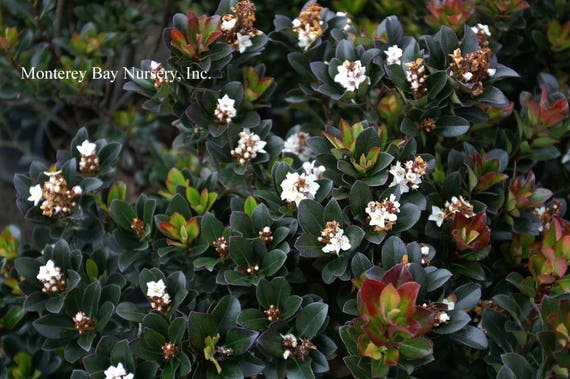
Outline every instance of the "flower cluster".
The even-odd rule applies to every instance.
[[[270,322],[279,320],[280,312],[279,308],[276,307],[272,304],[271,304],[268,309],[267,309],[263,311],[267,318]]]
[[[241,132],[239,134],[239,139],[235,148],[230,151],[231,156],[235,158],[242,167],[251,161],[251,160],[256,158],[259,153],[267,153],[264,149],[266,142],[261,140],[259,136],[246,128]]]
[[[420,155],[413,160],[408,160],[403,166],[401,162],[397,161],[396,164],[392,165],[389,171],[393,178],[393,179],[389,186],[390,187],[398,186],[401,193],[406,193],[412,190],[416,190],[422,182],[422,177],[426,172],[427,164]]]
[[[64,291],[66,287],[65,279],[60,267],[55,266],[54,260],[49,259],[44,266],[40,266],[38,275],[36,277],[43,285],[42,292],[46,294],[51,295],[59,293]]]
[[[434,119],[430,117],[426,117],[419,122],[417,128],[418,130],[423,131],[428,133],[432,131],[437,127],[435,119]]]
[[[134,375],[131,373],[127,373],[122,363],[118,363],[118,365],[116,366],[111,365],[104,371],[105,379],[134,379]]]
[[[308,142],[309,134],[305,132],[299,132],[293,134],[286,139],[284,143],[283,152],[286,153],[292,153],[297,155],[301,161],[306,161],[311,158],[311,152],[309,148]]]
[[[213,243],[213,245],[217,254],[221,257],[225,257],[228,251],[228,247],[229,247],[228,243],[225,237],[221,237],[217,238]]]
[[[75,327],[78,331],[79,334],[83,334],[91,332],[95,329],[95,321],[89,317],[86,313],[82,311],[78,311],[72,319],[74,323]]]
[[[538,207],[533,210],[533,214],[537,216],[540,222],[538,229],[539,233],[549,229],[551,225],[551,222],[553,217],[562,213],[562,205],[561,201],[557,199],[553,199],[548,206],[544,206]]]
[[[164,344],[161,348],[165,361],[168,361],[174,358],[178,355],[179,351],[179,349],[174,343],[169,341]]]
[[[453,218],[455,214],[459,213],[466,218],[470,218],[474,216],[473,205],[461,196],[458,197],[454,196],[451,198],[451,202],[447,201],[444,205],[444,210],[436,206],[432,206],[432,212],[428,219],[428,220],[436,222],[437,226],[440,228],[443,222]]]
[[[270,226],[265,226],[258,232],[258,236],[264,243],[268,244],[272,242],[273,240],[273,234],[271,230]]]
[[[138,218],[134,218],[131,223],[130,227],[137,235],[139,239],[143,237],[145,232],[144,227],[145,229],[145,225],[144,221]]]
[[[423,96],[427,91],[426,82],[426,68],[424,64],[422,58],[417,58],[414,62],[410,62],[405,64],[407,69],[406,74],[406,79],[410,85],[413,93],[416,98]]]
[[[282,339],[282,345],[284,349],[283,359],[287,359],[291,357],[295,358],[302,362],[308,357],[311,351],[316,349],[316,346],[308,339],[295,337],[293,334],[289,333],[285,335],[281,335]]]
[[[391,65],[395,64],[397,65],[401,65],[401,60],[403,55],[403,51],[397,45],[393,45],[388,48],[389,49],[383,52],[387,55],[386,63],[387,65]]]
[[[151,302],[152,309],[158,312],[163,313],[167,313],[170,309],[170,304],[172,300],[170,296],[167,291],[164,281],[161,279],[157,281],[151,281],[147,283],[147,291],[146,295],[150,298]]]
[[[326,245],[321,249],[325,253],[333,253],[339,256],[340,250],[346,251],[350,249],[351,247],[350,241],[346,235],[344,235],[344,230],[340,226],[337,220],[327,222],[318,239],[319,242]]]
[[[96,149],[96,144],[91,142],[88,140],[84,140],[81,145],[79,145],[76,147],[80,154],[79,170],[83,174],[87,176],[91,176],[96,174],[99,169],[99,160]]]
[[[256,29],[253,25],[256,19],[255,12],[256,8],[254,3],[248,0],[240,0],[231,9],[232,13],[226,14],[222,17],[221,28],[224,40],[229,44],[234,46],[234,49],[242,53],[249,47],[253,45],[251,38],[262,34],[261,30]]]
[[[281,199],[289,203],[294,203],[298,206],[302,199],[314,199],[317,192],[320,187],[319,183],[316,182],[317,178],[315,176],[304,173],[301,174],[294,172],[292,173],[287,173],[286,177],[280,185],[282,190]]]
[[[297,18],[292,21],[293,30],[298,36],[298,46],[306,50],[312,45],[314,41],[318,39],[322,33],[322,22],[320,12],[324,8],[315,2],[311,2],[302,11]]]
[[[360,60],[353,61],[345,60],[342,64],[337,67],[338,72],[335,76],[334,79],[335,82],[340,84],[344,89],[350,92],[356,91],[362,83],[369,81],[369,79],[366,75],[366,67],[362,66]]]
[[[461,49],[457,48],[451,55],[452,61],[450,64],[450,71],[449,75],[456,78],[459,81],[470,86],[471,94],[473,96],[480,96],[483,92],[483,85],[482,81],[495,74],[495,69],[491,69],[490,66],[492,56],[492,52],[489,48],[485,48],[469,53],[464,57],[462,57]]]
[[[30,195],[27,200],[33,202],[35,207],[43,198],[44,200],[40,207],[44,216],[51,217],[58,214],[64,216],[68,215],[76,205],[75,199],[83,194],[80,186],[75,186],[70,190],[67,186],[67,182],[63,176],[62,170],[54,172],[44,172],[50,178],[43,183],[43,189],[40,184],[30,187],[29,192]]]
[[[365,210],[368,215],[368,224],[373,227],[375,231],[390,231],[395,224],[398,218],[397,214],[400,212],[400,204],[396,199],[395,195],[393,194],[388,198],[383,200],[382,202],[374,201],[369,202],[367,207]]]
[[[317,161],[311,161],[307,162],[304,162],[302,166],[303,171],[309,176],[313,176],[316,180],[324,178],[323,177],[323,175],[326,170],[325,166],[321,165],[320,164],[319,166]]]
[[[237,111],[235,107],[235,100],[230,98],[226,93],[223,97],[217,100],[217,105],[214,114],[216,118],[218,123],[223,124],[229,124],[236,115]]]

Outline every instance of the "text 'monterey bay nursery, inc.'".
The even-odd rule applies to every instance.
[[[86,79],[95,80],[105,80],[113,83],[118,79],[139,79],[152,79],[150,80],[158,79],[162,81],[170,82],[183,79],[182,74],[188,80],[211,79],[207,71],[192,70],[188,66],[185,72],[180,72],[173,70],[142,70],[131,67],[125,67],[115,70],[110,70],[99,67],[94,67],[90,70],[67,70],[55,69],[45,70],[34,67],[27,68],[21,67],[21,79],[30,80],[72,80],[82,84]]]

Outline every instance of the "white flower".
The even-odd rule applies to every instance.
[[[489,76],[491,77],[495,75],[496,71],[497,70],[493,68],[489,68],[487,71]]]
[[[445,312],[439,312],[436,316],[436,321],[440,324],[447,323],[450,319],[449,315]]]
[[[166,291],[166,286],[163,280],[161,278],[160,280],[147,282],[147,296],[150,298],[156,297],[163,298],[165,297],[165,295],[169,297]]]
[[[429,255],[429,247],[427,246],[421,246],[420,251],[421,249],[421,253],[424,257],[425,256]]]
[[[40,266],[38,275],[35,277],[39,280],[43,282],[49,282],[54,279],[59,280],[62,276],[60,267],[55,266],[54,260],[49,259],[44,266]]]
[[[387,230],[391,229],[392,225],[395,224],[398,218],[397,213],[400,213],[400,203],[396,199],[395,195],[391,193],[389,199],[385,199],[382,203],[373,201],[369,202],[365,211],[370,218],[369,225],[377,227],[381,230]]]
[[[410,191],[410,189],[417,189],[422,182],[422,177],[425,173],[426,166],[426,162],[419,156],[412,160],[407,161],[404,166],[398,161],[390,168],[389,172],[393,177],[393,179],[389,186],[390,187],[399,186],[400,191],[402,194]]]
[[[301,26],[301,22],[299,18],[294,18],[296,19],[292,20],[292,24],[293,28],[297,28]]]
[[[228,31],[232,30],[235,26],[237,22],[237,18],[232,18],[228,20],[222,20],[221,26],[221,30],[224,31]]]
[[[236,116],[237,112],[235,105],[235,100],[230,98],[226,93],[223,97],[217,100],[218,104],[214,112],[214,114],[219,121],[223,123],[227,124]]]
[[[73,319],[73,320],[77,322],[81,322],[84,319],[85,313],[81,311],[80,311],[78,312],[77,312]]]
[[[401,193],[407,193],[409,190],[407,183],[406,174],[406,169],[402,166],[401,162],[397,161],[396,164],[392,165],[389,172],[393,177],[393,179],[389,186],[390,187],[399,186]]]
[[[323,247],[322,250],[325,253],[334,253],[338,256],[341,250],[345,251],[350,250],[351,246],[348,237],[344,234],[344,230],[341,228],[339,228],[336,234],[331,237],[329,235],[329,240],[328,244]]]
[[[445,214],[442,209],[436,206],[432,206],[432,212],[428,218],[429,221],[434,221],[438,227],[442,227],[440,226],[442,225],[444,220]]]
[[[75,185],[77,186],[72,187],[71,192],[73,196],[77,197],[82,195],[82,189],[79,185]]]
[[[161,68],[161,63],[157,62],[151,59],[150,66],[151,71],[155,71]]]
[[[26,199],[29,201],[33,202],[35,207],[36,206],[37,206],[41,200],[43,196],[43,192],[42,188],[40,184],[35,185],[29,188],[29,192],[30,196]]]
[[[281,197],[282,200],[298,205],[302,199],[313,199],[319,188],[319,184],[315,181],[314,177],[306,174],[292,173],[288,173],[286,177],[280,185],[282,190]]]
[[[297,338],[291,333],[287,333],[289,334],[284,334],[286,335],[281,334],[282,340],[288,344],[290,346],[294,348],[297,347],[298,343]]]
[[[297,155],[301,161],[307,161],[311,156],[311,152],[308,146],[307,142],[310,135],[305,132],[298,132],[290,136],[285,140],[284,144],[283,153],[293,153]]]
[[[308,162],[304,162],[302,166],[303,169],[308,176],[313,178],[313,180],[315,180],[322,179],[323,175],[323,174],[326,170],[325,166],[319,165],[318,165],[317,161],[312,161]]]
[[[390,65],[394,64],[399,65],[401,65],[401,60],[403,53],[402,49],[401,49],[396,45],[390,46],[387,50],[383,52],[387,55],[387,64]]]
[[[358,89],[360,85],[369,79],[365,74],[366,72],[366,67],[362,66],[360,60],[353,61],[345,60],[342,64],[337,67],[338,73],[335,75],[334,80],[335,82],[340,84],[345,90],[352,92]]]
[[[442,302],[443,303],[447,305],[447,309],[450,311],[453,311],[455,308],[455,302],[451,301],[447,299],[443,299]]]
[[[237,33],[237,39],[239,52],[242,53],[249,47],[253,45],[253,44],[249,35],[243,35],[239,33]]]
[[[470,29],[476,34],[478,34],[480,32],[481,32],[487,36],[491,36],[491,33],[489,29],[488,25],[478,23],[478,24]]]
[[[313,42],[318,38],[320,34],[312,30],[308,23],[303,29],[299,20],[295,19],[293,22],[293,26],[297,28],[298,38],[298,46],[306,51],[310,47]],[[294,22],[298,20],[298,23]]]
[[[96,144],[91,142],[88,140],[84,140],[82,144],[76,147],[82,156],[91,156],[96,150]]]
[[[285,359],[285,360],[289,358],[291,355],[292,354],[290,350],[288,350],[288,349],[284,351],[283,354],[283,359]]]
[[[260,138],[257,134],[251,132],[249,128],[245,128],[239,135],[240,139],[238,140],[236,148],[231,150],[230,153],[233,157],[237,159],[240,165],[245,165],[251,160],[257,157],[258,154],[267,152],[264,149],[267,143]]]
[[[474,75],[470,72],[467,72],[462,75],[464,80],[467,81],[471,80],[471,79],[473,76]]]
[[[116,367],[111,365],[104,371],[105,379],[134,379],[134,375],[131,373],[128,374],[122,364],[123,363],[119,363]]]

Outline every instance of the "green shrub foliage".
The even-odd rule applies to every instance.
[[[121,84],[132,105],[108,96],[102,80],[58,81],[53,89],[34,81],[12,80],[0,89],[7,124],[12,131],[27,123],[21,109],[22,98],[34,98],[29,116],[34,124],[53,106],[47,121],[56,153],[30,163],[28,173],[14,175],[18,209],[35,225],[29,240],[10,226],[0,236],[1,297],[0,304],[0,378],[302,378],[461,377],[534,378],[567,377],[570,369],[570,222],[565,220],[568,191],[568,96],[569,8],[565,1],[355,1],[279,5],[243,0],[222,0],[215,10],[209,2],[173,16],[165,29],[152,32],[169,57],[160,64],[147,55]],[[110,61],[124,47],[143,35],[153,16],[119,2],[74,7],[78,23],[92,15],[92,22],[60,32],[62,17],[71,17],[58,1],[6,2],[0,40],[2,73],[15,77],[22,67],[92,70],[112,67]],[[83,128],[70,121],[74,111]],[[114,31],[109,14],[117,17]]]

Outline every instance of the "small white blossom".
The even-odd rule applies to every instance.
[[[338,256],[341,250],[344,251],[350,250],[351,246],[350,242],[348,238],[344,233],[344,231],[337,220],[326,222],[325,228],[321,232],[320,236],[316,239],[321,243],[324,243],[325,245],[321,250],[325,253],[333,253]]]
[[[61,269],[55,265],[54,261],[50,259],[51,260],[48,260],[44,266],[40,266],[39,271],[39,272],[36,278],[41,281],[49,281],[53,279],[57,279],[61,278]]]
[[[75,185],[77,186],[72,187],[71,192],[74,197],[77,197],[82,195],[82,189],[79,185]]]
[[[85,313],[81,311],[77,312],[73,319],[75,320],[73,321],[80,322],[84,319]]]
[[[422,256],[426,256],[429,255],[429,247],[427,246],[421,246],[421,248],[420,248]]]
[[[360,60],[352,61],[346,60],[337,68],[338,72],[334,78],[335,82],[340,84],[344,89],[350,92],[353,92],[358,89],[361,84],[369,80],[366,74],[366,67],[361,64]]]
[[[470,81],[472,79],[473,75],[471,72],[465,72],[464,74],[463,72],[463,76],[462,74],[464,80],[466,81]]]
[[[37,206],[43,197],[43,192],[42,188],[40,184],[35,185],[29,188],[29,192],[30,196],[26,199],[29,201],[33,202],[35,207],[36,206]]]
[[[285,140],[284,144],[283,153],[292,153],[297,155],[301,161],[308,161],[311,157],[311,152],[308,145],[308,138],[311,136],[305,132],[298,132],[290,136]]]
[[[237,160],[240,165],[244,165],[253,159],[257,157],[258,154],[267,152],[264,149],[267,143],[261,139],[258,135],[252,132],[246,127],[239,135],[240,139],[238,140],[236,148],[231,150],[230,153]]]
[[[150,66],[151,71],[155,71],[161,68],[161,63],[157,62],[151,59]]]
[[[306,51],[312,45],[314,41],[318,39],[321,34],[311,29],[311,26],[308,24],[303,28],[299,19],[293,19],[293,28],[297,28],[298,38],[298,46]]]
[[[96,144],[91,142],[88,140],[84,140],[81,145],[79,145],[76,147],[82,156],[91,156],[96,150]]]
[[[384,52],[387,56],[386,64],[390,65],[394,64],[398,65],[401,65],[401,60],[403,53],[402,49],[401,49],[396,45],[394,45],[390,47],[385,51]]]
[[[317,192],[320,186],[316,181],[314,177],[306,174],[292,173],[288,173],[286,177],[280,185],[282,190],[281,199],[290,203],[294,202],[297,206],[303,199],[313,199]]]
[[[373,201],[369,202],[365,211],[368,215],[370,219],[369,221],[369,225],[379,228],[381,230],[390,230],[396,222],[398,218],[397,214],[400,212],[400,203],[396,199],[395,195],[391,193],[389,199],[385,199],[382,203]]]
[[[318,165],[317,161],[311,161],[309,162],[304,162],[302,166],[303,169],[308,176],[313,177],[314,180],[322,179],[323,175],[323,174],[326,170],[325,166],[319,165]]]
[[[291,355],[292,354],[290,350],[286,349],[288,350],[284,350],[283,355],[283,359],[287,360]]]
[[[453,311],[455,308],[455,302],[452,301],[447,299],[443,299],[442,302],[443,303],[447,305],[447,309],[450,311]]]
[[[164,300],[165,298],[170,299],[170,297],[167,292],[165,283],[161,278],[160,280],[147,282],[147,296],[150,298],[159,297],[157,298],[161,298]]]
[[[447,323],[450,319],[449,315],[445,312],[439,312],[436,316],[436,322],[438,322],[438,324],[442,324]]]
[[[131,373],[128,374],[122,364],[123,363],[119,363],[116,367],[112,365],[110,366],[104,371],[105,379],[134,379],[134,375]]]
[[[496,69],[493,68],[489,68],[487,71],[489,76],[492,77],[496,74]]]
[[[287,333],[289,334],[284,334],[286,335],[281,334],[282,340],[286,341],[291,347],[297,347],[298,342],[296,337],[291,333]]]
[[[471,27],[471,29],[475,34],[482,33],[489,37],[490,35],[491,37],[491,33],[489,29],[488,25],[478,23],[476,26]]]
[[[441,227],[444,221],[445,215],[445,214],[442,209],[436,206],[432,206],[432,212],[428,218],[429,221],[434,221],[438,227]]]
[[[242,53],[249,47],[253,45],[251,38],[248,34],[244,35],[237,33],[237,37],[238,47],[239,52]]]
[[[229,124],[232,119],[236,116],[237,112],[235,105],[235,100],[230,98],[226,93],[223,97],[217,100],[217,106],[214,112],[214,114],[220,123]]]
[[[221,26],[221,30],[224,31],[228,31],[232,30],[235,26],[237,22],[237,18],[232,18],[228,20],[222,20]]]
[[[412,160],[407,161],[404,165],[398,161],[390,167],[389,173],[392,175],[393,179],[389,186],[390,187],[398,186],[402,194],[419,188],[419,186],[422,182],[422,177],[425,173],[427,165],[425,161],[419,156]]]

